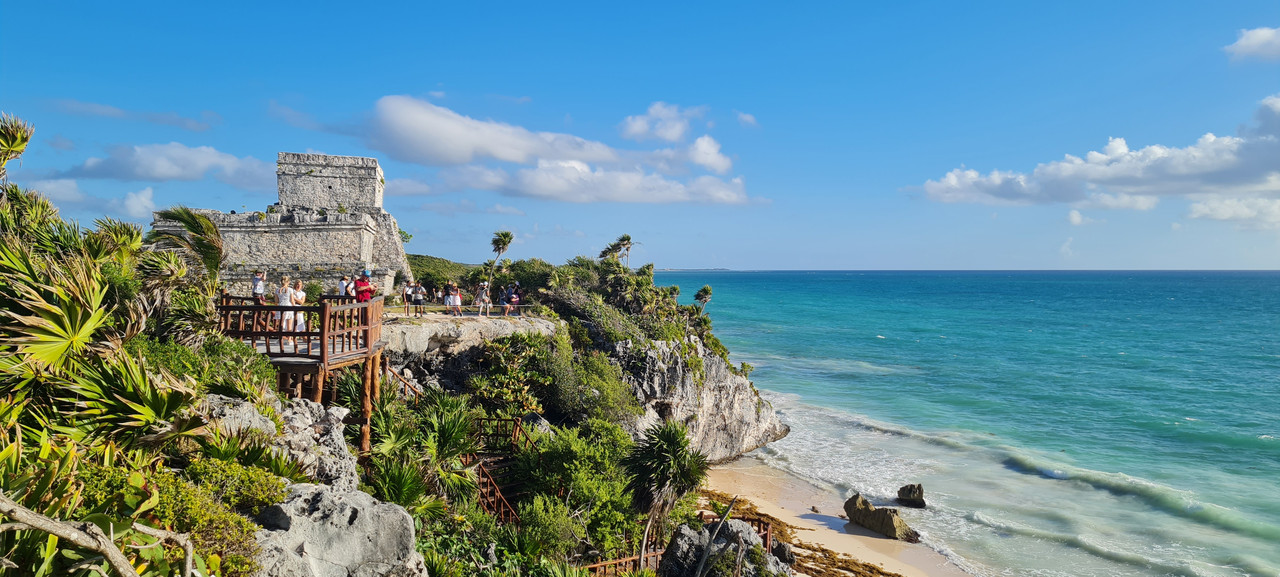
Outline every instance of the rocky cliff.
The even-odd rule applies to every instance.
[[[748,379],[733,372],[725,360],[707,350],[695,336],[684,342],[651,341],[639,338],[614,344],[611,357],[623,370],[624,376],[644,411],[635,422],[623,425],[637,438],[651,425],[666,418],[687,423],[692,444],[714,463],[724,462],[783,437],[790,431],[780,422],[770,404],[762,399]],[[408,367],[415,378],[424,383],[438,383],[448,388],[460,387],[482,342],[521,332],[531,332],[546,335],[554,333],[558,325],[550,321],[523,317],[491,318],[430,316],[424,319],[399,319],[383,326],[393,365]]]
[[[706,350],[697,338],[691,337],[685,342],[645,341],[625,341],[615,345],[616,355],[644,410],[644,414],[630,427],[637,436],[650,426],[662,420],[678,420],[687,424],[692,446],[707,455],[711,463],[721,463],[784,437],[790,428],[781,423],[771,405],[762,399],[750,381],[745,377],[734,373],[722,358]]]

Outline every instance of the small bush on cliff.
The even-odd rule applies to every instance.
[[[232,511],[208,490],[195,486],[172,473],[160,471],[148,474],[147,479],[158,496],[158,502],[147,514],[147,520],[156,526],[190,534],[197,553],[206,559],[215,554],[220,558],[224,577],[236,577],[252,575],[258,568],[254,558],[259,550],[253,536],[258,527],[244,517]],[[118,500],[132,493],[128,484],[129,470],[121,467],[83,466],[77,477],[84,483],[84,509],[114,515],[124,513],[130,507]]]
[[[257,515],[267,506],[282,502],[287,495],[284,480],[262,469],[243,466],[238,463],[213,459],[198,459],[189,465],[184,472],[185,476],[198,486],[208,490],[218,499],[231,508],[252,515]]]
[[[581,539],[585,537],[582,526],[574,519],[568,506],[562,501],[540,494],[521,504],[519,510],[522,531],[531,539],[537,542],[537,546],[545,556],[555,560],[566,560],[569,552],[573,550]]]

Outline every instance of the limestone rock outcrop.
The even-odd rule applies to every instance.
[[[909,484],[902,487],[898,490],[896,501],[903,506],[915,508],[925,508],[924,491],[921,484]]]
[[[359,479],[356,456],[350,451],[343,435],[343,420],[350,411],[346,408],[335,406],[326,407],[305,399],[293,399],[283,404],[280,414],[283,424],[282,434],[273,440],[273,446],[282,449],[303,466],[304,471],[318,481],[330,486],[339,491],[353,491],[358,487]]]
[[[253,404],[247,401],[216,394],[208,394],[204,400],[201,412],[206,416],[210,424],[215,426],[225,433],[234,434],[247,430],[256,430],[268,435],[276,435],[276,424],[265,416],[261,414]]]
[[[899,517],[897,509],[891,508],[877,508],[859,494],[855,494],[844,503],[844,510],[850,522],[886,536],[890,538],[913,543],[919,542],[919,534],[908,526],[906,522]]]
[[[703,574],[709,577],[730,577],[737,575],[752,577],[767,575],[790,575],[790,567],[768,552],[764,550],[762,541],[749,524],[735,519],[729,519],[711,543],[710,533],[715,529],[715,523],[709,524],[700,531],[695,531],[686,525],[679,526],[667,546],[657,572],[660,577],[683,577],[695,574],[704,551],[710,541],[710,551]],[[741,559],[741,572],[737,571]]]
[[[633,387],[644,411],[632,426],[632,434],[642,434],[646,428],[663,420],[678,420],[686,423],[692,447],[704,453],[711,463],[722,463],[786,436],[790,428],[779,420],[771,405],[760,397],[758,392],[746,377],[733,373],[725,360],[706,349],[695,336],[684,342],[650,341],[646,343],[627,341],[615,344],[616,356],[624,369],[624,376]]]
[[[280,577],[426,577],[426,571],[422,557],[415,549],[413,518],[400,506],[378,501],[368,494],[357,491],[342,491],[322,485],[298,484],[290,486],[290,493],[284,502],[267,508],[255,519],[263,528],[256,536],[261,552],[258,558],[262,568],[258,575]]]

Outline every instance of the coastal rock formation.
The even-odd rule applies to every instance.
[[[921,484],[909,484],[902,487],[898,490],[897,502],[904,506],[916,508],[925,508],[924,492]]]
[[[891,508],[877,508],[859,494],[856,494],[844,503],[844,510],[851,522],[891,538],[913,543],[919,542],[919,534],[908,526],[898,515],[897,509]]]
[[[692,447],[704,453],[711,463],[722,463],[784,437],[790,430],[778,418],[771,405],[763,400],[747,378],[732,372],[724,359],[708,351],[695,336],[684,342],[649,341],[644,343],[626,341],[615,344],[616,356],[624,370],[624,376],[633,387],[644,411],[633,425],[632,433],[639,435],[648,427],[663,420],[678,420],[686,423]]]
[[[399,318],[386,320],[383,325],[383,337],[387,342],[387,350],[398,355],[413,355],[418,356],[426,354],[457,355],[479,346],[486,341],[509,336],[516,333],[533,333],[548,335],[555,333],[556,324],[547,320],[528,317],[454,317],[433,315],[423,318]]]
[[[216,426],[225,433],[233,434],[248,430],[256,430],[266,434],[274,436],[277,432],[275,423],[259,412],[253,404],[247,401],[210,393],[205,399],[201,411],[212,425]]]
[[[318,481],[331,486],[338,491],[354,491],[360,482],[356,458],[348,448],[343,433],[343,419],[350,413],[348,409],[336,406],[327,407],[304,399],[293,399],[283,404],[280,414],[283,424],[282,434],[273,440],[273,446],[284,450],[303,466],[305,472]]]
[[[790,575],[790,567],[764,550],[762,541],[750,524],[731,518],[719,532],[711,546],[704,572],[707,577],[730,577],[737,575],[748,577],[771,575]],[[685,524],[678,527],[665,550],[657,574],[661,577],[682,577],[694,575],[716,524],[712,523],[695,532]]]
[[[281,577],[426,577],[426,571],[422,556],[415,551],[413,518],[400,506],[378,501],[368,494],[357,491],[340,491],[335,488],[311,484],[298,484],[290,486],[290,494],[284,502],[267,508],[255,519],[263,528],[256,536],[261,552],[258,559],[262,567],[260,574]]]

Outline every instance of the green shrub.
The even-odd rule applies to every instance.
[[[542,554],[554,560],[564,560],[580,539],[584,537],[581,525],[573,518],[567,505],[562,501],[538,494],[533,499],[520,504],[519,511],[521,522],[521,530],[530,538],[536,541]]]
[[[641,408],[629,385],[624,381],[621,370],[611,362],[609,356],[598,351],[588,351],[579,357],[575,365],[575,371],[579,386],[574,396],[582,403],[582,412],[594,418],[618,422],[642,413]]]
[[[262,469],[254,467],[246,467],[237,463],[212,459],[198,459],[189,465],[184,472],[187,478],[198,486],[210,491],[213,495],[232,509],[254,515],[259,514],[264,507],[282,502],[287,495],[284,481]]]
[[[251,575],[258,569],[255,557],[259,549],[253,536],[258,527],[246,518],[232,511],[208,490],[195,486],[170,472],[154,472],[147,475],[148,489],[158,496],[158,503],[145,516],[146,520],[156,526],[184,533],[189,533],[197,553],[207,559],[213,553],[220,557],[224,577],[238,577]],[[84,509],[118,515],[130,509],[118,500],[132,493],[128,489],[129,470],[117,467],[87,465],[81,468],[77,476],[84,484]]]

